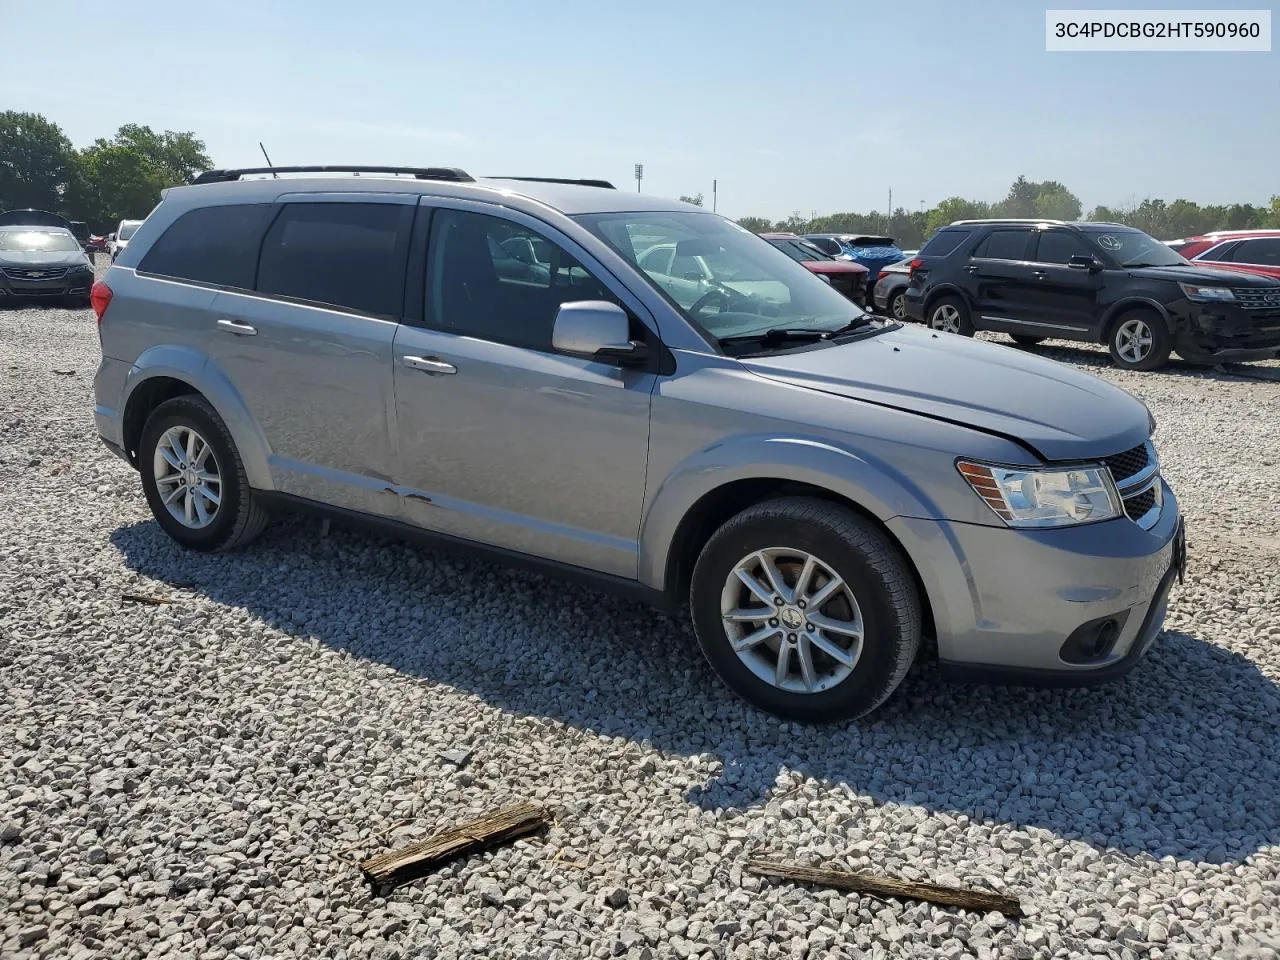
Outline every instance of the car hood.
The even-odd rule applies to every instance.
[[[1183,266],[1153,267],[1134,268],[1128,271],[1134,277],[1149,279],[1241,287],[1264,287],[1278,285],[1276,280],[1239,270],[1203,266],[1198,264]]]
[[[1141,401],[1119,388],[1072,368],[1020,350],[916,327],[899,327],[864,340],[781,355],[741,358],[745,366],[757,375],[830,394],[873,403],[971,427],[1018,441],[1046,460],[1080,460],[1112,455],[1142,444],[1150,434],[1149,412]]]
[[[10,251],[0,251],[0,264],[8,266],[33,267],[67,267],[83,265],[86,261],[85,255],[79,251],[32,252]]]

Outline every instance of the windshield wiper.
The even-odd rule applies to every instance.
[[[777,327],[751,333],[728,336],[719,338],[721,343],[759,342],[766,346],[774,345],[790,341],[809,342],[829,339],[869,325],[874,321],[870,316],[863,316],[837,328]]]

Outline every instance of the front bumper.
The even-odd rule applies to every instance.
[[[88,296],[94,279],[92,271],[69,271],[63,275],[47,279],[27,279],[11,276],[0,270],[0,298],[22,299],[27,298],[37,299],[80,296]]]
[[[1273,309],[1248,309],[1234,304],[1193,304],[1183,300],[1171,309],[1175,319],[1175,348],[1179,355],[1190,362],[1211,363],[1270,359],[1280,355],[1280,304]]]
[[[1145,530],[1126,518],[1072,528],[1031,530],[896,517],[889,523],[919,570],[933,614],[941,664],[948,674],[1033,683],[1088,684],[1123,676],[1145,653],[1162,627],[1168,590],[1178,575],[1182,520],[1174,493],[1164,484],[1162,513],[1152,529]],[[1096,657],[1063,659],[1064,648],[1082,626],[1101,621],[1116,624],[1114,637]]]

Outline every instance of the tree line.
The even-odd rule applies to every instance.
[[[58,213],[72,220],[85,221],[93,232],[108,233],[120,219],[141,219],[157,204],[161,189],[190,181],[196,174],[212,166],[204,143],[191,132],[155,131],[146,125],[123,124],[110,139],[100,138],[84,149],[76,149],[58,125],[38,114],[8,111],[0,112],[0,210],[32,207]]]
[[[830,233],[853,233],[892,236],[905,248],[917,248],[940,227],[957,220],[1003,217],[1079,220],[1084,212],[1080,200],[1058,181],[1030,181],[1019,175],[1003,200],[992,202],[952,197],[927,210],[909,211],[899,206],[888,215],[881,211],[804,216],[799,210],[780,222],[760,217],[742,217],[736,222],[755,232]],[[1138,228],[1158,239],[1169,240],[1225,229],[1280,228],[1280,196],[1272,196],[1269,205],[1239,204],[1203,206],[1183,198],[1170,202],[1149,198],[1138,204],[1115,208],[1097,205],[1085,219],[1121,223]]]
[[[107,232],[121,219],[146,217],[164,188],[186,182],[212,165],[204,144],[193,132],[155,131],[145,125],[125,124],[110,138],[99,138],[87,147],[76,149],[58,126],[39,114],[0,111],[0,210],[29,207],[49,210],[86,223],[96,232]],[[899,207],[888,213],[880,211],[803,215],[799,210],[780,222],[753,216],[739,218],[739,224],[755,232],[856,233],[893,236],[905,249],[919,247],[937,228],[955,220],[997,217],[1037,217],[1078,220],[1083,212],[1080,200],[1058,181],[1031,181],[1020,175],[1002,200],[993,202],[952,197],[927,210],[912,211]],[[1280,228],[1280,196],[1272,196],[1269,205],[1239,204],[1202,206],[1190,200],[1145,199],[1141,203],[1118,208],[1094,207],[1087,219],[1125,223],[1161,239],[1173,239],[1221,229]],[[700,206],[705,201],[701,193],[680,198]]]

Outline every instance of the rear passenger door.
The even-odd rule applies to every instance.
[[[1015,321],[1029,313],[1028,302],[1033,279],[1032,267],[1027,258],[1032,236],[1030,227],[1011,226],[996,228],[976,247],[965,269],[969,276],[967,282],[977,308],[973,319],[976,329],[1022,330]]]
[[[280,197],[262,238],[253,291],[223,290],[212,303],[208,352],[212,363],[231,381],[250,409],[269,446],[272,477],[278,492],[372,514],[396,515],[399,505],[391,486],[395,457],[389,425],[394,413],[391,376],[393,339],[403,308],[407,250],[417,196],[370,193],[366,194],[297,194]]]
[[[560,303],[603,299],[619,303],[633,315],[633,338],[647,340],[657,354],[657,339],[641,321],[645,308],[571,240],[531,217],[487,205],[443,202],[429,213],[431,223],[425,258],[424,317],[417,325],[402,325],[395,341],[395,402],[405,517],[432,531],[631,579],[637,576],[637,541],[646,474],[650,401],[657,377],[650,372],[557,353],[552,346],[552,325]],[[493,251],[522,238],[545,250],[549,261],[539,274],[514,274]]]

